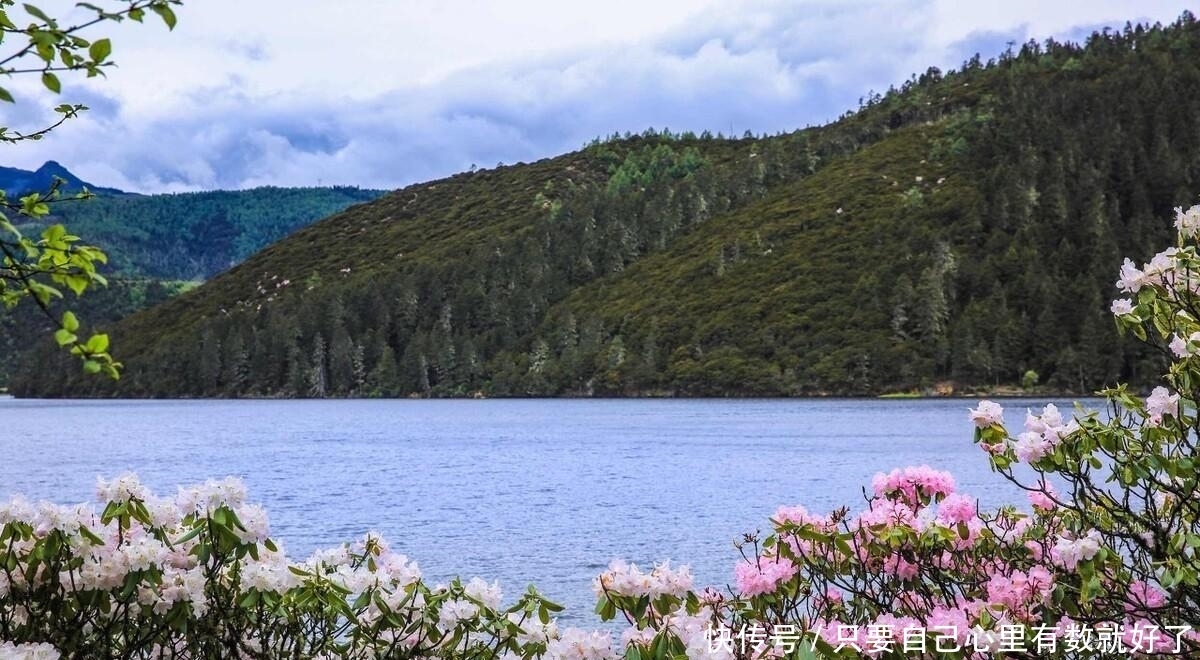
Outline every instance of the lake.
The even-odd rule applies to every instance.
[[[455,574],[500,580],[507,596],[516,596],[531,582],[565,605],[574,622],[594,623],[591,579],[615,557],[646,565],[665,559],[692,565],[698,584],[729,584],[737,553],[732,543],[744,533],[769,529],[768,517],[782,504],[802,504],[816,512],[863,504],[862,489],[876,472],[921,463],[955,473],[960,491],[979,496],[983,504],[1026,501],[1017,489],[990,472],[985,456],[973,443],[967,412],[976,402],[962,399],[916,400],[838,399],[806,400],[460,400],[50,401],[0,399],[0,499],[16,494],[63,503],[91,501],[97,475],[111,477],[132,470],[159,494],[173,493],[176,486],[233,474],[245,479],[252,500],[264,504],[271,516],[271,532],[296,559],[376,529],[398,550],[418,561],[426,577],[436,581]],[[1010,429],[1020,426],[1027,406],[1038,410],[1044,401],[1004,401]],[[1055,401],[1066,413],[1072,403]]]

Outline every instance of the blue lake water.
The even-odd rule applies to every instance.
[[[768,517],[781,505],[801,504],[816,512],[863,504],[862,489],[876,472],[921,463],[954,472],[961,491],[978,496],[985,505],[1026,501],[1015,488],[990,471],[984,454],[973,444],[968,400],[487,400],[218,401],[44,401],[0,399],[0,499],[16,494],[66,503],[92,500],[96,478],[134,471],[160,495],[211,477],[238,475],[270,513],[272,534],[296,558],[376,530],[421,566],[426,577],[437,581],[456,574],[498,579],[511,597],[531,583],[566,605],[575,622],[593,623],[591,579],[615,557],[647,565],[665,558],[692,565],[698,584],[728,584],[737,554],[732,543],[744,533],[769,529]],[[1038,410],[1044,401],[1004,401],[1010,428],[1018,428],[1028,407]],[[1056,401],[1066,413],[1072,403]]]

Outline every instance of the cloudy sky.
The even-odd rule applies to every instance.
[[[1183,1],[903,0],[888,2],[824,0],[186,0],[173,33],[156,21],[108,27],[90,36],[112,36],[116,67],[102,80],[67,79],[60,98],[39,90],[33,77],[7,80],[19,103],[0,109],[0,125],[33,130],[48,116],[45,109],[63,101],[85,103],[92,110],[39,143],[1,147],[0,164],[31,168],[53,158],[94,184],[148,192],[282,185],[347,184],[388,189],[469,169],[532,160],[578,148],[594,137],[655,126],[678,130],[771,133],[827,122],[856,105],[871,90],[882,91],[931,66],[952,69],[978,51],[985,60],[1005,50],[1006,44],[1050,37],[1079,40],[1098,27],[1122,27],[1126,21],[1172,22],[1187,5]],[[44,0],[39,5],[69,18],[74,2]]]

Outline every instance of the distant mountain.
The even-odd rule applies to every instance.
[[[903,390],[1002,385],[1033,379],[1060,391],[1088,392],[1121,381],[1139,383],[1162,370],[1162,356],[1116,334],[1108,303],[1123,255],[1144,261],[1171,238],[1172,207],[1196,203],[1200,176],[1200,23],[1188,12],[1171,26],[1134,26],[1092,35],[1085,44],[1029,43],[986,63],[977,56],[949,73],[932,68],[828,125],[771,137],[733,139],[652,132],[599,142],[563,156],[414,185],[302,228],[210,281],[109,327],[113,354],[127,365],[120,382],[85,376],[64,351],[48,349],[12,382],[15,394],[47,396],[416,396],[641,395],[708,396],[866,394]]]
[[[109,324],[129,314],[159,302],[234,265],[261,248],[314,221],[356,204],[381,197],[385,191],[345,187],[285,188],[267,187],[247,190],[158,195],[130,195],[107,189],[97,189],[98,196],[84,201],[65,200],[51,205],[52,217],[18,226],[27,235],[36,235],[48,222],[61,222],[88,243],[102,247],[110,258],[101,271],[112,282],[107,289],[95,289],[71,305],[87,323]],[[0,315],[0,388],[4,385],[13,366],[30,348],[51,343],[49,322],[32,306],[26,305]],[[57,174],[69,180],[71,188],[85,184],[52,161],[37,171],[46,175]],[[21,187],[23,181],[34,181],[30,176],[5,179]],[[4,172],[24,172],[8,168]]]
[[[52,206],[53,221],[62,221],[74,233],[103,248],[110,257],[109,273],[122,277],[173,280],[205,280],[233,266],[252,254],[303,226],[356,204],[378,199],[385,191],[345,186],[294,188],[265,187],[235,191],[212,191],[176,194],[101,196],[82,202],[67,201]]]
[[[86,189],[97,194],[118,195],[127,194],[120,190],[96,186],[86,182],[73,174],[56,161],[50,160],[34,171],[0,166],[0,190],[4,190],[10,199],[36,192],[48,191],[55,177],[63,178],[66,182],[60,190],[64,193],[74,193]]]

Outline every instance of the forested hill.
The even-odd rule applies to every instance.
[[[245,190],[149,195],[102,195],[82,202],[66,201],[52,205],[55,220],[62,221],[74,233],[103,248],[110,257],[110,271],[118,276],[170,280],[205,280],[226,269],[298,228],[355,204],[378,199],[385,191],[340,186],[336,187],[293,188],[263,187]]]
[[[65,199],[51,203],[52,216],[18,226],[24,234],[37,236],[48,223],[61,222],[89,243],[102,247],[111,260],[102,271],[112,284],[106,289],[96,289],[72,305],[86,321],[108,323],[161,301],[197,281],[207,279],[302,226],[355,204],[376,199],[384,192],[353,187],[291,188],[266,187],[247,190],[151,195],[125,194],[118,190],[91,187],[52,160],[35,172],[0,167],[0,185],[9,186],[7,192],[47,191],[54,175],[65,179],[63,191],[70,193],[86,187],[99,195],[85,201]],[[52,324],[34,306],[22,306],[0,316],[0,386],[6,385],[13,367],[27,351],[38,345],[51,345]]]
[[[1170,27],[1133,27],[1091,37],[1085,45],[1032,43],[985,64],[977,58],[946,74],[932,69],[830,125],[775,137],[732,139],[658,134],[605,141],[554,159],[466,174],[407,188],[309,226],[200,287],[112,326],[113,351],[128,367],[119,383],[82,376],[73,368],[27,370],[13,388],[22,395],[257,396],[616,394],[735,395],[855,394],[910,389],[950,380],[961,385],[1015,383],[1030,369],[1052,387],[1082,391],[1159,372],[1153,355],[1117,337],[1108,307],[1122,256],[1145,260],[1170,239],[1173,206],[1196,203],[1200,180],[1200,25],[1188,13]]]

